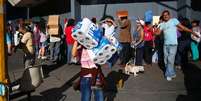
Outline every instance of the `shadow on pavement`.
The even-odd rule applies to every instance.
[[[44,75],[44,79],[45,78],[49,77],[49,74],[50,72],[55,70],[63,66],[64,65],[66,64],[63,63],[60,63],[56,64],[46,64],[42,66]]]
[[[67,97],[67,95],[62,93],[64,92],[70,88],[73,84],[73,80],[74,81],[80,76],[78,72],[77,75],[76,73],[73,77],[60,87],[58,88],[54,88],[44,91],[40,93],[42,96],[31,96],[31,101],[65,101]],[[25,99],[21,99],[20,101],[27,101],[26,97]]]
[[[107,75],[106,80],[106,85],[104,89],[104,97],[105,101],[114,101],[115,98],[117,93],[118,93],[118,88],[121,89],[123,87],[124,83],[129,77],[129,76],[123,73],[122,70],[117,71],[119,72],[115,71],[112,71]]]
[[[187,92],[187,95],[178,95],[177,99],[175,100],[178,101],[201,101],[201,70],[198,66],[198,65],[191,63],[188,64],[182,67],[182,70],[184,74],[184,81]]]

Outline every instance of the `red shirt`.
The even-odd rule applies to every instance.
[[[75,40],[73,39],[71,35],[72,35],[72,31],[74,27],[75,26],[69,26],[65,28],[66,42],[68,44],[73,44]]]
[[[145,25],[144,28],[144,34],[145,32],[144,39],[145,41],[149,41],[153,40],[153,36],[154,32],[153,33],[153,28],[149,28],[149,27]]]

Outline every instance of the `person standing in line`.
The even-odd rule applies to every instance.
[[[40,33],[40,46],[38,58],[41,59],[39,58],[44,59],[48,58],[45,56],[45,51],[48,44],[47,41],[47,37],[45,33],[43,33],[40,29],[39,35]]]
[[[49,35],[50,44],[49,48],[50,46],[50,61],[55,62],[59,62],[58,59],[59,59],[60,47],[61,43],[61,39],[60,35],[62,32],[61,33],[61,28],[59,24],[59,30],[57,34],[59,35],[54,34],[56,35]]]
[[[71,65],[72,63],[72,51],[73,45],[75,41],[72,37],[71,34],[72,36],[72,31],[75,25],[75,20],[73,19],[69,19],[68,22],[67,27],[65,29],[66,42],[67,46],[67,64]]]
[[[25,28],[25,25],[23,25],[19,28],[19,32],[23,33],[22,40],[21,38],[21,43],[20,44],[25,54],[24,61],[25,59],[25,68],[27,68],[33,65],[34,64],[34,60],[35,56],[34,55],[33,40],[33,34],[27,30],[29,29],[27,27],[26,29],[27,25]]]
[[[114,18],[111,16],[106,16],[104,20],[100,22],[100,23],[101,26],[104,30],[103,34],[104,32],[104,37],[106,37],[110,42],[111,40],[112,39],[110,38],[115,37],[116,31],[115,31],[117,26],[114,21]],[[113,68],[112,67],[118,59],[118,52],[117,52],[107,61],[108,65],[109,68]]]
[[[151,22],[145,22],[145,24],[143,28],[144,28],[144,35],[145,33],[144,38],[144,58],[146,65],[146,67],[151,67],[152,63],[152,59],[153,51],[152,51],[154,44],[154,37],[153,36],[154,32],[153,28],[151,24]]]
[[[128,16],[124,16],[126,17],[119,17],[118,20],[117,19],[119,25],[118,26],[120,27],[119,38],[119,42],[121,43],[122,47],[122,49],[120,55],[120,65],[125,66],[125,65],[129,60],[132,56],[131,52],[132,50],[130,46],[131,42],[132,42],[131,31],[131,22],[128,18]]]
[[[191,44],[192,58],[193,61],[195,61],[199,60],[199,53],[198,46],[200,42],[200,38],[195,37],[197,36],[191,35],[191,40],[192,38]],[[194,20],[193,22],[192,20],[192,28],[193,32],[194,32],[199,36],[201,36],[201,31],[199,25],[199,21]]]
[[[7,51],[8,55],[11,55],[12,53],[12,45],[11,32],[9,29],[9,26],[11,25],[7,25],[6,28],[6,37]]]
[[[133,38],[135,43],[134,44],[134,48],[136,48],[136,50],[133,50],[137,52],[136,53],[135,55],[137,55],[133,57],[135,57],[135,65],[138,66],[143,66],[143,60],[144,46],[144,31],[143,27],[144,25],[144,21],[140,20],[137,20],[136,23],[137,23],[136,32],[135,30],[133,37],[135,38]]]
[[[33,42],[36,58],[39,54],[39,49],[40,39],[40,35],[39,24],[34,24],[33,31]],[[31,28],[31,27],[30,26],[30,28]]]
[[[164,47],[163,45],[164,53],[164,61],[166,70],[165,71],[165,76],[168,81],[170,81],[177,76],[176,75],[176,74],[174,66],[176,51],[177,53],[177,44],[178,46],[177,37],[177,28],[178,26],[181,30],[192,33],[192,34],[197,36],[198,37],[193,31],[180,24],[180,22],[175,18],[171,18],[170,12],[167,10],[166,10],[162,12],[163,20],[163,21],[160,25],[156,32],[156,34],[160,34],[163,30],[164,38]]]

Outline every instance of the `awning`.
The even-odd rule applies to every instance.
[[[21,7],[32,7],[45,2],[46,1],[48,0],[8,0],[9,2],[9,4],[10,2],[12,6]]]

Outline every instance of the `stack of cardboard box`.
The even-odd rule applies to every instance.
[[[47,22],[48,29],[48,33],[51,35],[58,35],[59,33],[59,15],[50,15],[48,18],[48,24]]]

